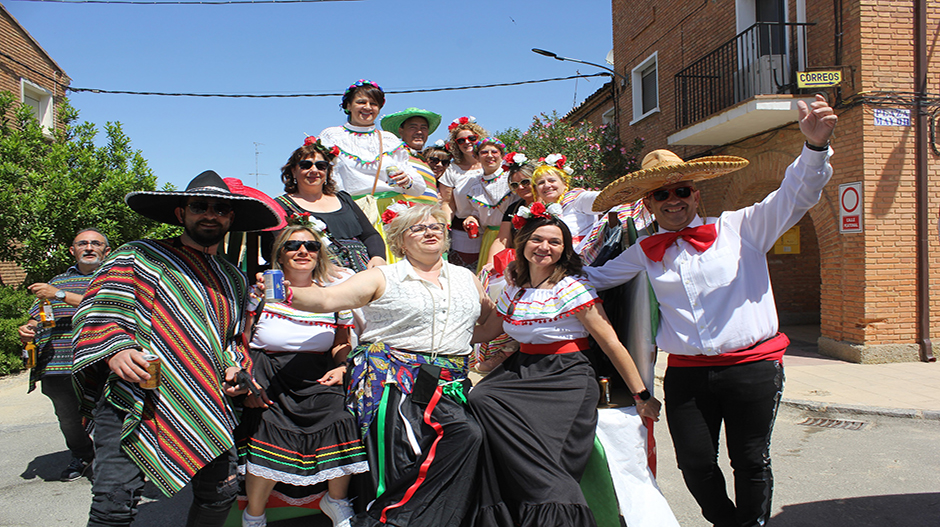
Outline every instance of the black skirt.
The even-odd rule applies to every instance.
[[[593,368],[581,352],[552,355],[533,355],[517,352],[475,386],[468,397],[473,413],[485,431],[486,450],[482,463],[481,506],[476,525],[559,527],[595,527],[596,523],[579,486],[579,481],[585,469],[594,444],[599,392]]]

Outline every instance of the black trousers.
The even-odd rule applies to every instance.
[[[713,367],[669,367],[665,375],[664,386],[666,413],[679,467],[687,486],[699,504],[706,519],[719,527],[745,527],[766,525],[770,517],[773,482],[769,450],[772,431],[784,383],[783,367],[779,361],[758,361],[733,366]],[[728,453],[734,473],[735,502],[730,500],[725,489],[725,481],[717,462],[719,432],[724,422]]]
[[[52,401],[60,429],[66,441],[67,446],[73,456],[89,462],[94,456],[94,448],[92,440],[82,424],[82,418],[79,411],[79,400],[72,383],[72,375],[52,375],[46,374],[41,381],[41,391]]]

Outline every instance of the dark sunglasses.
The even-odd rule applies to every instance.
[[[445,167],[449,166],[451,162],[451,160],[447,159],[442,159],[433,157],[429,157],[431,158],[428,158],[428,164],[431,165],[437,165],[439,164]]]
[[[509,185],[512,190],[515,190],[521,186],[522,187],[530,187],[531,185],[531,180],[527,178],[521,180],[517,182],[510,182]]]
[[[298,251],[302,246],[309,252],[318,252],[321,247],[321,242],[313,240],[304,241],[300,240],[289,240],[283,243],[283,249],[288,252]]]
[[[662,202],[668,200],[671,194],[674,194],[677,198],[684,199],[690,197],[695,189],[689,186],[682,186],[671,190],[665,189],[660,189],[652,192],[648,195],[658,202]]]
[[[315,166],[317,170],[325,172],[329,168],[329,163],[325,161],[311,161],[306,159],[298,162],[298,167],[303,170],[307,170]]]
[[[476,142],[479,138],[477,135],[472,135],[465,137],[456,139],[456,143],[459,145],[462,145],[466,143],[470,143],[471,144]]]
[[[197,215],[205,213],[209,210],[213,210],[216,215],[223,216],[229,214],[233,209],[233,204],[226,202],[209,203],[204,201],[194,201],[188,203],[187,206],[190,212]]]
[[[520,300],[526,290],[525,288],[520,288],[514,296],[510,303],[508,307],[507,306],[506,318],[511,318],[515,310],[516,305]]]

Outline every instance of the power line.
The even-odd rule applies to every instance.
[[[343,1],[360,1],[358,0],[217,0],[203,1],[191,0],[169,1],[144,1],[122,0],[9,0],[9,1],[32,2],[55,3],[82,4],[108,4],[131,5],[145,5],[149,6],[158,5],[220,5],[243,4],[281,4],[304,3],[313,3]]]

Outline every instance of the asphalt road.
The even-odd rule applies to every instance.
[[[772,454],[776,480],[772,526],[777,527],[934,527],[940,524],[940,422],[867,415],[821,415],[781,406],[773,437]],[[68,483],[58,482],[58,475],[70,459],[48,401],[39,391],[25,395],[25,376],[0,379],[0,492],[0,527],[85,526],[91,497],[88,479]],[[656,428],[659,458],[659,483],[682,527],[707,527],[677,471],[666,425],[664,420]],[[169,500],[151,485],[146,491],[135,527],[183,526],[191,497],[186,489]],[[272,527],[327,526],[331,524],[324,516],[271,523]],[[858,430],[851,429],[851,423],[823,421],[812,425],[800,424],[815,416],[865,422]]]

